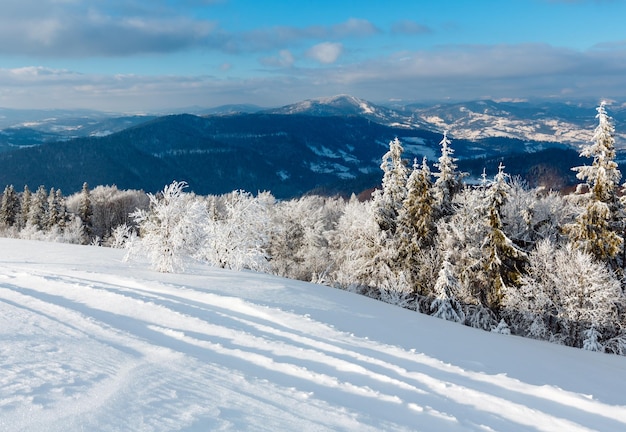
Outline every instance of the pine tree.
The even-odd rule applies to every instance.
[[[602,352],[604,351],[604,346],[598,341],[603,335],[592,325],[589,329],[585,330],[584,333],[585,338],[583,342],[583,349],[591,351]]]
[[[618,197],[617,190],[621,175],[615,160],[615,151],[614,128],[602,102],[597,109],[597,116],[599,123],[595,130],[592,143],[582,149],[580,156],[594,158],[591,166],[586,165],[573,168],[577,173],[577,177],[585,182],[579,186],[577,192],[585,198],[586,204],[574,223],[567,225],[565,229],[573,245],[580,250],[589,253],[597,259],[611,263],[613,268],[618,267],[616,259],[623,246],[623,239],[621,235],[623,228],[623,205]],[[588,189],[586,193],[582,194],[584,189]]]
[[[27,225],[30,211],[31,200],[32,196],[31,192],[27,185],[25,185],[22,195],[21,194],[20,213],[19,220],[18,224],[20,229],[24,228]]]
[[[54,203],[55,201],[55,207],[58,214],[57,221],[57,226],[62,230],[64,229],[69,221],[70,217],[68,213],[67,207],[66,200],[62,193],[61,189],[56,189],[55,194]]]
[[[42,230],[47,229],[46,218],[48,203],[48,194],[44,186],[42,184],[31,198],[28,217],[28,223],[37,230]]]
[[[92,220],[93,212],[90,193],[89,188],[86,182],[83,185],[80,198],[80,203],[78,211],[78,215],[80,219],[82,224],[83,234],[83,244],[88,244],[91,240],[93,233],[93,224]]]
[[[59,225],[60,215],[60,209],[59,204],[57,201],[56,191],[53,186],[49,192],[47,202],[47,209],[46,222],[45,224],[47,229],[51,229]]]
[[[462,180],[465,174],[457,171],[458,166],[454,163],[458,160],[453,157],[454,151],[450,146],[451,142],[447,136],[447,131],[444,131],[443,138],[440,143],[441,149],[441,154],[435,166],[439,171],[434,173],[436,180],[434,184],[434,195],[439,217],[447,217],[453,214],[453,209],[452,202],[454,195],[462,189],[463,185]]]
[[[456,299],[456,293],[461,288],[458,280],[453,273],[452,267],[449,261],[449,256],[446,256],[443,261],[442,267],[435,285],[434,289],[436,296],[435,300],[431,304],[430,308],[434,317],[456,322],[463,323],[465,316],[460,304]]]
[[[434,200],[430,170],[425,157],[420,167],[415,160],[413,168],[407,182],[407,195],[400,210],[397,221],[397,231],[393,244],[398,253],[398,263],[406,273],[405,277],[414,288],[415,292],[420,295],[427,295],[431,289],[426,289],[429,282],[424,272],[426,263],[423,261],[431,257],[426,251],[434,246],[436,230],[434,220],[433,210]]]
[[[407,194],[398,217],[399,234],[404,237],[403,241],[407,243],[414,243],[418,248],[429,246],[433,244],[436,229],[434,224],[433,207],[435,200],[433,194],[433,185],[431,179],[431,174],[425,156],[420,167],[415,160],[414,162],[413,169],[408,179],[406,188]]]
[[[382,190],[375,191],[373,199],[375,212],[375,218],[381,230],[394,234],[397,226],[397,218],[407,193],[406,186],[408,175],[408,170],[405,162],[402,158],[403,149],[399,140],[396,138],[389,143],[389,150],[383,157],[380,167],[383,171]]]
[[[488,213],[488,221],[489,233],[483,244],[485,259],[484,268],[486,275],[485,285],[481,293],[481,300],[483,304],[498,314],[502,304],[503,294],[506,287],[519,286],[523,270],[528,260],[526,253],[516,246],[504,233],[501,215],[502,208],[505,204],[510,187],[507,181],[508,176],[504,171],[504,166],[500,163],[498,173],[495,177],[492,185],[487,189],[486,194]]]
[[[0,208],[0,223],[6,227],[12,227],[16,225],[18,221],[19,211],[19,199],[12,184],[5,188],[2,196],[2,200]]]

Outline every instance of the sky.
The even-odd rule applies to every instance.
[[[540,98],[575,100],[626,99],[626,0],[441,0],[435,1],[417,0],[304,0],[300,1],[272,0],[3,0],[0,17],[0,108],[85,108],[123,112],[133,112],[246,103],[267,107],[279,106],[311,98],[348,94],[376,102],[438,102],[483,99],[522,100]]]

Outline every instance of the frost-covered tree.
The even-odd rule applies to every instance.
[[[431,304],[430,308],[433,316],[447,320],[456,322],[463,323],[465,319],[464,313],[460,304],[456,298],[456,294],[460,289],[460,285],[458,279],[454,276],[452,267],[449,261],[449,257],[445,257],[437,280],[434,289],[436,297]]]
[[[393,237],[389,236],[387,232],[382,230],[377,222],[374,211],[375,207],[371,201],[365,202],[359,202],[354,196],[347,204],[343,214],[338,222],[334,241],[338,246],[334,254],[335,268],[332,279],[342,288],[390,303],[405,307],[411,306],[415,295],[409,276],[398,259],[398,253],[393,244]]]
[[[488,218],[487,224],[489,229],[488,234],[483,243],[484,258],[485,284],[480,290],[481,302],[496,313],[500,310],[504,289],[508,286],[519,286],[522,272],[527,260],[527,255],[504,234],[501,211],[507,199],[510,187],[508,183],[508,176],[504,171],[504,166],[500,163],[498,172],[492,184],[486,191]]]
[[[407,181],[406,189],[407,193],[398,216],[398,234],[403,247],[409,254],[416,250],[433,244],[436,230],[433,212],[434,200],[430,170],[424,156],[421,166],[414,162],[413,169]]]
[[[242,191],[235,191],[221,197],[219,207],[210,203],[209,216],[204,223],[204,242],[196,256],[216,266],[237,270],[248,269],[259,271],[267,271],[269,267],[267,250],[269,243],[271,224],[271,208],[276,201],[270,193],[261,193],[254,197],[250,193]]]
[[[28,186],[25,184],[20,200],[20,213],[18,223],[19,228],[22,229],[27,225],[29,216],[32,194]]]
[[[56,190],[52,187],[49,192],[47,200],[47,212],[46,216],[45,225],[46,229],[50,230],[54,227],[59,226],[62,211],[60,207],[60,203],[57,200]]]
[[[47,228],[47,222],[46,217],[48,209],[48,194],[45,187],[42,184],[32,196],[30,202],[28,218],[28,222],[35,230],[43,230]]]
[[[602,352],[604,351],[604,346],[599,340],[602,336],[600,332],[599,333],[593,324],[590,328],[584,331],[583,349],[591,351]]]
[[[577,215],[578,207],[560,193],[546,190],[542,188],[531,189],[526,182],[515,176],[509,183],[510,187],[507,195],[507,199],[501,210],[504,233],[516,244],[527,251],[531,250],[538,241],[545,239],[549,239],[554,242],[559,242],[563,241],[562,229],[565,225],[572,222]]]
[[[140,237],[131,243],[126,259],[139,255],[143,255],[149,258],[154,269],[160,272],[174,272],[184,269],[185,259],[196,253],[202,240],[203,235],[202,228],[206,218],[205,206],[194,196],[183,191],[188,185],[184,182],[175,181],[168,185],[158,195],[148,194],[150,205],[149,211],[140,209],[131,214],[140,231]]]
[[[15,226],[18,222],[20,207],[19,198],[13,186],[13,185],[6,186],[2,195],[2,199],[0,207],[0,224],[7,228]]]
[[[599,123],[594,132],[592,143],[582,148],[580,156],[594,159],[592,164],[573,168],[579,179],[585,182],[578,187],[578,193],[584,193],[584,199],[582,212],[577,218],[575,222],[567,226],[566,230],[574,246],[584,252],[591,254],[597,259],[612,263],[613,267],[617,267],[616,258],[623,246],[623,240],[622,236],[624,215],[623,206],[618,196],[618,186],[621,178],[621,174],[615,161],[615,151],[614,128],[605,108],[605,101],[597,109],[597,116]]]
[[[407,192],[406,187],[408,176],[408,170],[405,162],[402,158],[403,148],[398,138],[395,139],[389,143],[389,150],[383,157],[380,167],[383,171],[382,189],[375,191],[373,196],[374,214],[377,222],[381,230],[394,234],[396,230],[397,223],[397,219]]]
[[[360,292],[364,294],[370,282],[370,268],[379,246],[378,238],[380,230],[373,213],[372,201],[360,202],[355,195],[352,195],[339,219],[332,241],[336,246],[333,253],[334,268],[332,278],[334,282],[343,288]]]
[[[78,210],[78,216],[82,222],[83,232],[83,244],[89,244],[92,238],[93,234],[93,227],[92,220],[93,212],[91,200],[91,195],[88,184],[84,181],[82,188],[80,196],[80,204]]]
[[[514,325],[516,333],[538,338],[559,341],[568,345],[581,347],[586,336],[584,331],[593,325],[599,333],[601,328],[615,335],[619,324],[618,308],[623,302],[619,281],[612,270],[605,263],[595,260],[591,255],[569,245],[558,247],[550,241],[546,240],[540,242],[530,255],[527,273],[522,278],[520,288],[507,287],[504,299],[504,313]]]
[[[274,207],[272,213],[272,223],[274,227],[271,231],[269,250],[271,259],[270,264],[274,273],[286,277],[320,283],[326,282],[333,267],[331,240],[338,221],[342,214],[345,204],[342,199],[328,198],[313,195],[277,203]]]
[[[443,138],[440,143],[441,149],[441,154],[437,162],[433,165],[439,170],[433,173],[436,179],[434,186],[434,195],[439,217],[447,217],[453,214],[453,207],[452,203],[454,195],[462,189],[463,185],[462,179],[466,175],[458,171],[456,163],[457,159],[453,157],[454,151],[450,146],[451,142],[447,136],[447,131],[444,131]]]

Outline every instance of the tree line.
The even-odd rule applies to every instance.
[[[27,188],[19,195],[9,186],[4,190],[0,212],[0,225],[6,236],[127,247],[127,259],[146,256],[157,271],[178,272],[191,260],[231,269],[250,269],[337,287],[440,318],[491,331],[524,336],[597,351],[626,355],[625,247],[626,215],[620,171],[615,160],[614,128],[603,103],[597,109],[598,124],[592,141],[580,154],[592,163],[573,168],[581,182],[575,193],[566,196],[543,188],[529,188],[522,180],[509,176],[501,163],[495,176],[470,182],[456,164],[451,141],[444,132],[439,159],[430,166],[427,160],[406,162],[401,141],[395,138],[381,162],[382,184],[367,201],[314,195],[279,202],[268,191],[254,195],[240,190],[218,196],[200,196],[186,192],[187,183],[175,181],[155,195],[103,186],[64,198],[59,190],[40,188],[33,194]]]

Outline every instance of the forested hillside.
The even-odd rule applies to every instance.
[[[49,142],[0,153],[0,184],[13,184],[19,191],[26,185],[33,188],[43,185],[63,190],[68,194],[78,192],[84,182],[93,185],[114,185],[122,189],[138,189],[154,193],[173,180],[185,180],[193,192],[200,194],[220,194],[239,189],[251,191],[270,191],[278,198],[293,198],[312,191],[328,191],[346,196],[380,185],[379,160],[390,138],[397,137],[403,141],[407,160],[427,155],[432,163],[437,156],[440,134],[427,130],[380,124],[363,116],[351,115],[332,116],[264,113],[247,114],[213,115],[214,116],[174,115],[157,118],[106,136],[93,136],[59,142]],[[455,140],[457,157],[480,164],[486,158],[507,155],[523,154],[548,148],[565,148],[563,144],[530,142],[507,138],[490,138],[475,141]],[[523,163],[520,173],[531,168]],[[476,171],[476,179],[482,171],[482,165]]]
[[[100,186],[66,197],[57,189],[17,192],[12,185],[5,189],[0,210],[0,222],[6,236],[97,244],[128,248],[127,259],[146,256],[158,272],[179,272],[190,259],[229,269],[250,269],[328,285],[356,292],[399,306],[482,329],[531,337],[591,350],[626,354],[626,306],[624,292],[626,202],[620,189],[621,175],[616,162],[614,127],[603,105],[599,107],[593,141],[581,151],[581,164],[573,168],[580,183],[576,192],[565,196],[542,184],[538,188],[508,174],[505,165],[499,160],[495,175],[483,174],[481,181],[468,183],[466,173],[459,169],[453,142],[445,132],[439,143],[439,156],[431,166],[425,158],[408,164],[401,140],[392,138],[382,159],[382,186],[366,201],[313,195],[278,201],[271,192],[251,193],[241,190],[219,195],[205,195],[189,192],[186,181],[173,181],[157,194]],[[208,124],[198,121],[197,128]]]

